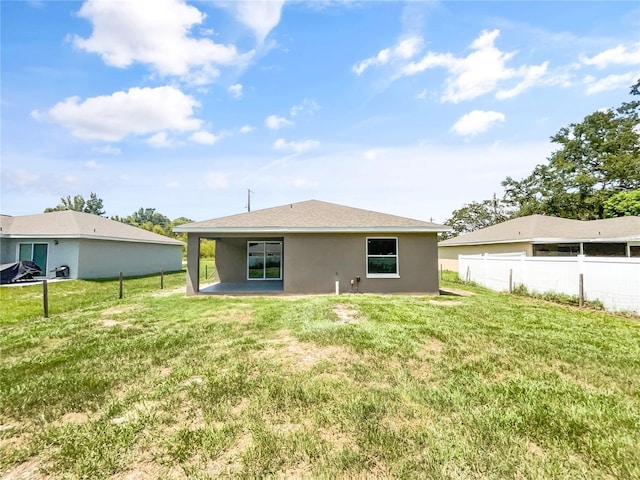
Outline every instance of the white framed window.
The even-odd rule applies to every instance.
[[[367,278],[399,278],[399,266],[398,243],[397,237],[368,237],[366,240],[366,271]]]
[[[249,241],[247,244],[247,280],[282,280],[282,241]]]

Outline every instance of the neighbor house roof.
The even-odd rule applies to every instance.
[[[569,242],[578,241],[587,242],[610,241],[640,241],[640,216],[630,216],[587,221],[576,220],[542,215],[532,215],[530,216],[518,217],[508,221],[440,242],[439,247],[499,243],[526,242],[538,243],[547,242]]]
[[[0,236],[4,238],[74,238],[107,240],[174,245],[183,245],[183,242],[139,228],[117,221],[96,215],[69,210],[30,215],[16,216],[0,215]]]
[[[434,232],[450,231],[449,227],[428,222],[329,203],[316,200],[310,200],[215,219],[181,225],[173,230],[177,232],[206,233],[266,233],[289,232],[293,233],[316,232]]]

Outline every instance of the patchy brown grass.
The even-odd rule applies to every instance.
[[[344,347],[331,345],[327,346],[321,346],[311,343],[301,342],[291,335],[288,330],[280,330],[275,339],[265,342],[269,346],[255,354],[259,357],[266,357],[279,360],[288,365],[295,371],[305,371],[310,369],[319,362],[325,360],[341,364],[356,360],[360,357]]]

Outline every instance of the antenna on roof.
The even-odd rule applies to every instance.
[[[247,211],[250,212],[251,210],[251,194],[254,193],[254,192],[249,189],[247,189]]]

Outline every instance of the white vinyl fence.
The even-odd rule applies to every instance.
[[[510,286],[524,285],[528,291],[540,293],[551,292],[578,296],[580,291],[580,274],[583,274],[583,294],[586,301],[599,300],[607,310],[640,312],[640,258],[615,257],[586,257],[582,255],[575,257],[527,257],[524,253],[506,254],[460,255],[458,263],[460,279],[475,282],[490,289],[509,292]]]

